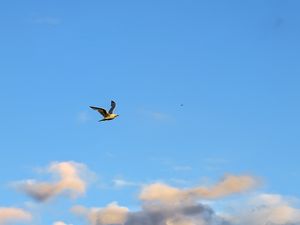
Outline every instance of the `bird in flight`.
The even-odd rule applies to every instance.
[[[115,118],[120,115],[116,114],[114,114],[113,111],[116,106],[116,103],[113,101],[111,101],[111,107],[108,112],[105,109],[97,107],[91,106],[89,107],[92,108],[94,110],[98,111],[103,117],[103,119],[98,121],[98,122],[103,121],[116,119]]]

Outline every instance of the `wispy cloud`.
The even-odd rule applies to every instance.
[[[185,163],[181,164],[183,162],[177,162],[169,158],[165,158],[154,157],[150,158],[150,160],[154,161],[163,165],[164,166],[168,167],[168,169],[179,172],[190,171],[193,169],[192,166],[184,164]]]
[[[166,114],[167,113],[157,112],[149,112],[149,115],[156,120],[165,121],[165,120],[169,120],[171,118],[170,115]]]
[[[131,187],[134,186],[140,186],[143,184],[139,183],[130,181],[120,178],[117,178],[112,180],[113,184],[114,187],[117,188]]]
[[[152,120],[164,122],[170,121],[172,120],[172,116],[166,113],[154,110],[152,110],[140,109],[139,112],[142,116],[152,119]]]
[[[68,161],[70,162],[55,162],[50,164],[46,171],[51,174],[58,177],[58,179],[54,181],[50,182],[45,182],[37,181],[33,179],[23,181],[15,183],[17,189],[25,193],[31,197],[38,201],[45,201],[49,199],[63,194],[69,197],[74,198],[82,195],[86,192],[87,186],[87,177],[91,177],[90,174],[92,174],[87,168],[84,164]]]
[[[189,181],[184,179],[172,178],[171,178],[168,180],[172,183],[180,185],[185,185],[189,184]]]
[[[223,158],[217,157],[210,157],[208,158],[204,158],[204,162],[212,164],[225,164],[229,162],[228,160]]]
[[[187,189],[180,189],[161,183],[156,183],[146,186],[142,191],[140,196],[141,200],[148,201],[157,201],[167,203],[181,203],[185,198],[185,201],[189,200],[193,201],[199,199],[215,199],[238,193],[241,193],[252,189],[256,187],[259,183],[257,179],[251,176],[242,176],[226,175],[221,181],[214,185],[210,187],[201,187],[203,186]]]
[[[79,112],[77,116],[77,120],[78,122],[83,124],[88,122],[90,119],[90,117],[89,117],[87,112],[83,111],[81,112]]]
[[[173,166],[173,170],[176,171],[188,171],[192,170],[192,167],[191,166],[183,165],[179,165],[177,166]]]
[[[0,207],[0,224],[3,225],[20,222],[29,222],[32,220],[32,216],[31,213],[25,210],[20,208],[6,207]]]
[[[224,169],[224,165],[225,167],[229,162],[229,160],[223,158],[217,157],[210,157],[208,158],[204,158],[203,161],[203,168],[209,171],[212,171]]]
[[[37,17],[32,19],[31,22],[35,24],[44,25],[56,26],[60,24],[61,24],[61,19],[57,18],[58,17],[45,16],[43,17]]]

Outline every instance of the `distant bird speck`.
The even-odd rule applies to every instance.
[[[113,101],[111,101],[111,107],[109,111],[107,112],[105,109],[97,107],[91,106],[89,107],[92,108],[92,109],[97,111],[104,117],[103,119],[98,121],[98,122],[103,121],[116,119],[115,118],[120,115],[116,114],[114,114],[113,111],[116,106],[116,103]]]

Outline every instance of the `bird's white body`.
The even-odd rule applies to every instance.
[[[119,115],[115,114],[111,114],[107,115],[105,118],[104,116],[104,120],[111,120],[117,117]]]

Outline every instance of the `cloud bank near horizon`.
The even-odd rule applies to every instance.
[[[252,176],[244,176],[226,175],[220,181],[213,185],[208,187],[201,186],[192,188],[177,188],[161,183],[155,183],[144,186],[141,190],[139,197],[141,204],[141,209],[137,211],[130,211],[128,207],[122,206],[115,202],[109,204],[102,208],[93,207],[89,208],[80,205],[72,207],[71,211],[75,214],[84,218],[90,225],[141,225],[139,224],[148,225],[267,225],[300,225],[300,210],[294,207],[290,202],[279,195],[261,194],[253,196],[247,201],[236,205],[233,209],[234,212],[217,212],[213,207],[203,203],[207,199],[217,202],[225,197],[238,194],[244,194],[259,186],[260,180]]]
[[[260,185],[260,180],[252,176],[242,175],[243,176],[227,175],[214,185],[207,187],[202,186],[191,188],[176,188],[163,183],[154,183],[144,186],[141,190],[139,196],[141,203],[141,209],[137,211],[132,211],[128,208],[124,206],[120,206],[117,202],[113,202],[102,208],[92,207],[91,209],[81,205],[75,206],[70,210],[76,215],[85,218],[88,224],[93,225],[159,225],[300,225],[300,209],[294,207],[292,202],[279,195],[269,194],[250,194],[247,201],[236,200],[230,211],[216,211],[214,207],[204,203],[206,199],[217,203],[225,198],[233,195],[242,194],[244,196]]]
[[[70,210],[72,214],[84,220],[87,224],[94,225],[206,225],[300,225],[300,209],[295,206],[295,201],[277,194],[260,193],[255,190],[261,185],[261,180],[253,176],[247,175],[236,175],[228,174],[214,184],[209,186],[200,186],[180,188],[160,182],[151,183],[146,185],[138,185],[141,187],[138,196],[141,204],[139,210],[134,211],[125,206],[119,205],[117,201],[112,202],[103,207],[87,207],[83,205],[75,205]],[[85,194],[87,190],[88,179],[93,173],[83,164],[71,161],[53,162],[44,170],[53,176],[52,181],[47,181],[27,180],[17,183],[17,188],[29,196],[41,203],[45,203],[49,199],[62,195],[75,199]],[[30,223],[34,219],[31,212],[25,209],[9,207],[0,207],[0,225],[16,224],[23,223]],[[52,225],[71,225],[71,223],[58,220]],[[122,180],[120,187],[126,187],[131,186]],[[218,204],[220,203],[228,205],[222,208]],[[80,221],[72,221],[72,224],[80,223]],[[227,198],[233,196],[235,198]]]
[[[139,224],[148,225],[300,225],[300,209],[294,207],[291,201],[279,195],[269,194],[258,194],[249,198],[246,202],[236,200],[235,206],[231,206],[231,212],[216,212],[211,206],[198,202],[182,202],[182,204],[172,204],[160,202],[155,203],[146,201],[142,203],[141,211],[130,211],[128,208],[118,205],[115,201],[103,208],[87,208],[83,206],[74,206],[71,211],[75,214],[85,218],[88,224],[93,225],[141,225]]]

